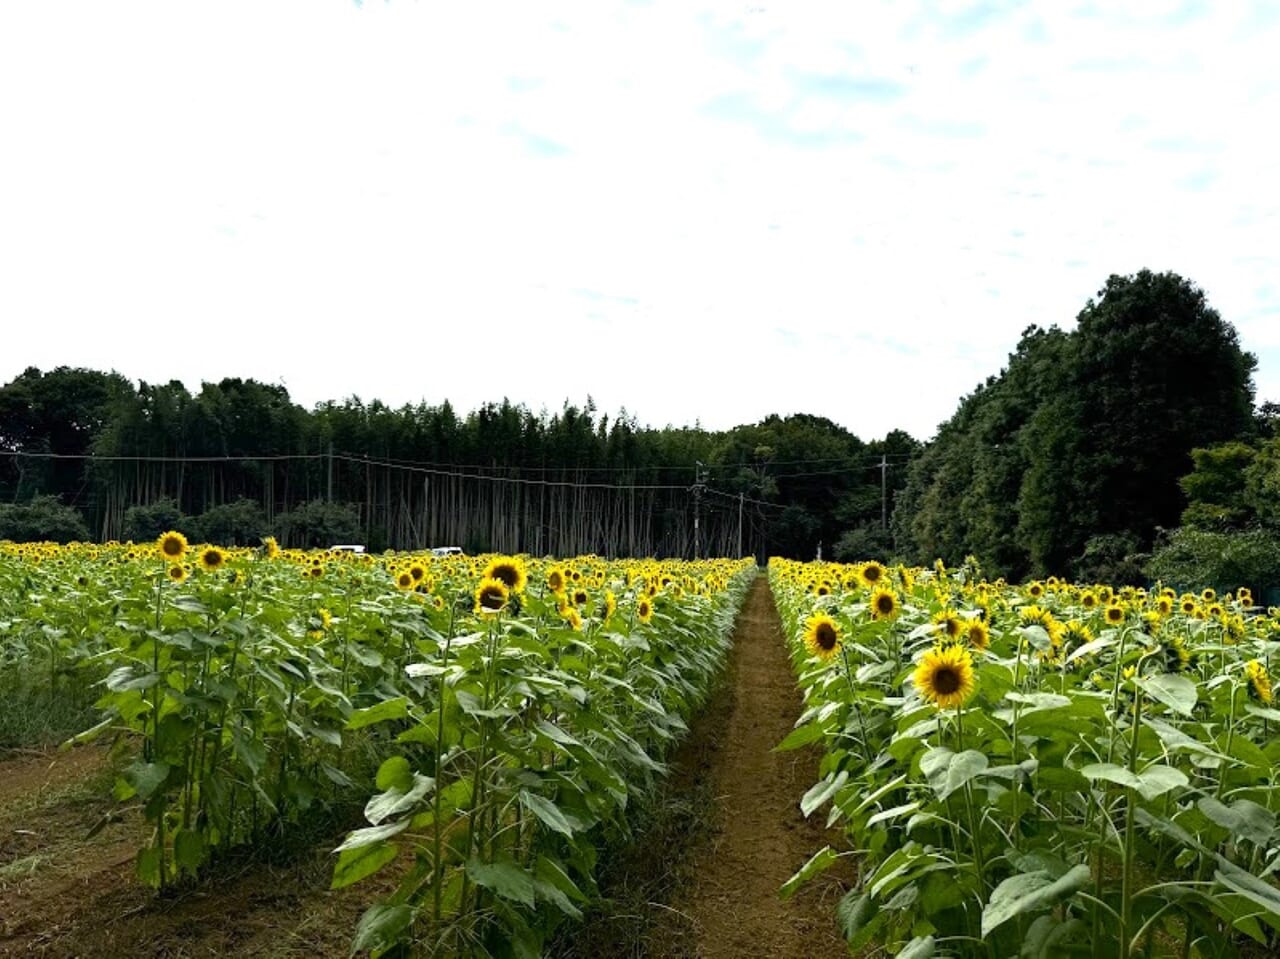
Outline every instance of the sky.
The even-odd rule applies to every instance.
[[[1069,327],[1111,274],[1172,270],[1195,282],[1258,359],[1257,399],[1280,399],[1280,2],[776,2],[428,2],[424,0],[222,0],[203,3],[6,0],[0,14],[0,383],[33,366],[114,369],[135,381],[200,383],[233,376],[283,384],[303,406],[353,396],[392,404],[451,401],[461,411],[507,397],[536,411],[592,401],[603,414],[626,410],[643,424],[726,428],[779,412],[823,415],[869,440],[898,427],[926,440],[976,385],[1001,369],[1028,324]]]

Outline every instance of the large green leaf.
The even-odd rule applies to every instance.
[[[546,798],[522,789],[519,795],[519,800],[522,806],[532,814],[547,827],[571,839],[575,831],[574,826],[556,804]]]
[[[1141,677],[1136,680],[1139,687],[1150,696],[1182,715],[1190,717],[1197,701],[1198,691],[1195,683],[1185,676],[1178,674],[1160,674],[1152,676]]]
[[[822,780],[809,789],[801,799],[800,807],[803,814],[806,818],[831,798],[849,780],[849,772],[842,769],[836,776]]]
[[[354,710],[346,723],[346,728],[352,730],[360,729],[375,724],[383,722],[402,719],[407,716],[409,703],[406,697],[402,696],[382,701],[370,707]]]
[[[335,890],[347,887],[375,873],[398,856],[399,846],[389,842],[381,841],[342,851],[335,866],[330,888]]]
[[[803,884],[815,876],[820,874],[826,870],[838,860],[838,856],[829,845],[824,847],[816,853],[792,876],[780,887],[780,895],[783,900],[790,899]]]
[[[1006,878],[992,892],[989,900],[983,911],[981,925],[984,938],[1009,919],[1055,904],[1088,885],[1090,878],[1089,868],[1083,864],[1075,866],[1064,875],[1055,880],[1046,872],[1020,873]]]
[[[364,951],[369,951],[375,954],[385,952],[398,942],[414,920],[416,913],[412,906],[379,904],[371,907],[363,914],[358,924],[352,946],[353,954]]]
[[[509,859],[502,859],[487,863],[474,857],[466,863],[466,873],[476,884],[485,888],[504,898],[532,908],[534,904],[535,892],[534,876],[514,861]]]
[[[897,959],[931,959],[935,954],[935,939],[933,934],[921,937],[917,937],[910,941],[897,955]]]
[[[989,760],[986,755],[975,750],[967,750],[958,754],[945,747],[935,747],[927,752],[921,759],[921,769],[940,800],[945,799],[988,768]]]

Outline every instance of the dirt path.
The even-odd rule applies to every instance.
[[[798,810],[799,797],[815,782],[818,753],[806,750],[778,754],[770,751],[791,731],[801,705],[781,634],[781,626],[765,576],[754,583],[738,622],[733,655],[734,683],[726,710],[718,719],[724,731],[701,773],[709,779],[717,807],[715,836],[692,865],[693,882],[673,907],[690,918],[697,937],[696,955],[702,959],[752,956],[791,959],[847,956],[847,949],[835,926],[835,903],[843,892],[837,875],[815,882],[787,903],[779,899],[778,888],[829,839],[820,816],[806,822]]]

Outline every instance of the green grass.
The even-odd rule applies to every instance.
[[[32,685],[23,678],[12,675],[0,675],[0,702],[5,705],[0,711],[0,759],[8,751],[42,748],[57,744],[93,725],[100,717],[93,705],[99,692],[87,683],[76,680],[63,680],[52,690],[46,685]]]

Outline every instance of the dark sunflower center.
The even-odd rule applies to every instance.
[[[933,678],[933,686],[937,693],[943,695],[955,694],[961,687],[961,681],[960,674],[954,669],[950,667],[942,667],[935,671]]]
[[[483,608],[496,610],[501,608],[503,604],[503,596],[498,590],[488,589],[481,594],[480,603]]]
[[[875,583],[880,579],[880,570],[876,567],[869,567],[864,572],[864,577],[868,582]]]
[[[893,612],[894,606],[894,601],[892,597],[887,595],[882,595],[877,598],[876,605],[877,611],[881,614],[886,615]]]
[[[835,629],[829,624],[825,623],[820,623],[815,630],[815,639],[819,647],[824,650],[830,650],[834,649],[837,643],[837,637]]]
[[[497,579],[504,583],[509,589],[514,589],[518,581],[518,575],[514,567],[507,565],[498,565],[492,572],[493,578]]]

